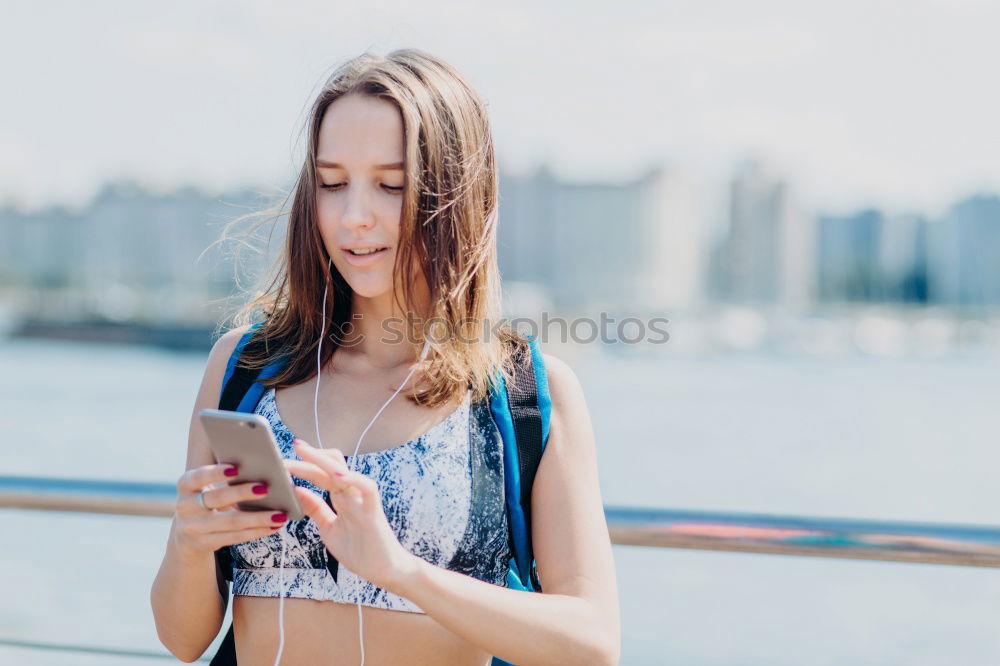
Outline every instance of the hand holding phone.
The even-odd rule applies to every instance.
[[[305,516],[294,493],[292,481],[279,453],[279,449],[268,421],[259,415],[215,409],[204,409],[199,412],[199,418],[209,438],[210,447],[218,463],[235,464],[240,472],[230,483],[261,482],[268,484],[267,496],[259,499],[239,501],[236,505],[243,511],[281,511],[287,514],[289,520],[302,520]]]
[[[231,465],[215,463],[187,469],[177,481],[177,503],[174,517],[176,530],[172,529],[177,545],[188,552],[211,553],[221,548],[268,536],[281,527],[287,520],[287,514],[239,510],[238,503],[244,499],[253,499],[260,496],[254,489],[258,484],[253,482],[235,484],[227,482],[236,476],[237,468]]]

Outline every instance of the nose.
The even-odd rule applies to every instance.
[[[375,217],[373,208],[370,203],[365,188],[358,187],[348,189],[341,217],[341,224],[348,229],[362,229],[374,227]]]

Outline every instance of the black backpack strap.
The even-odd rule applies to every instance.
[[[536,379],[535,360],[532,353],[533,340],[528,344],[512,341],[511,359],[514,366],[514,379],[507,387],[508,402],[513,422],[518,453],[520,477],[520,501],[524,517],[529,561],[534,561],[531,543],[531,494],[536,473],[542,457],[545,443],[542,412],[539,401],[539,389]],[[531,569],[531,583],[537,591],[541,589],[533,563]]]
[[[324,549],[326,562],[326,566],[335,583],[338,581],[339,562],[324,544]],[[326,504],[335,515],[336,511],[332,504],[329,491],[325,491],[323,495]]]
[[[231,622],[228,631],[221,644],[219,649],[210,662],[210,666],[237,666],[235,646],[234,628]]]

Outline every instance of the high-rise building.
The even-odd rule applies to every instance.
[[[640,217],[641,236],[647,239],[648,246],[642,254],[642,261],[636,265],[636,280],[651,305],[658,309],[683,309],[699,304],[706,297],[707,263],[707,229],[694,184],[686,173],[677,169],[653,168],[640,180],[639,189],[643,204]]]
[[[585,183],[560,181],[543,167],[527,177],[502,173],[498,241],[501,267],[505,281],[530,282],[543,286],[557,308],[658,309],[689,306],[701,297],[703,277],[701,238],[703,233],[692,188],[680,172],[658,168],[633,181],[621,183]]]
[[[897,214],[886,216],[883,220],[878,241],[878,273],[885,299],[902,302],[926,302],[928,296],[927,273],[927,221],[925,217],[915,214]]]
[[[928,231],[928,252],[930,299],[934,302],[959,305],[1000,305],[1000,197],[981,195],[968,198],[953,205],[943,217],[930,225]]]
[[[885,220],[883,213],[873,208],[849,215],[821,216],[818,223],[818,237],[817,252],[818,296],[825,301],[841,302],[848,301],[884,301],[879,263],[879,253]]]
[[[825,301],[896,302],[925,302],[927,298],[927,262],[926,219],[916,214],[898,214],[888,215],[876,209],[868,209],[849,215],[820,217],[819,226],[819,243],[817,247],[817,271],[819,283],[819,297]]]
[[[786,183],[769,172],[760,163],[751,161],[739,167],[730,187],[729,225],[717,258],[716,269],[720,271],[719,281],[723,297],[737,302],[766,305],[775,304],[794,308],[806,305],[813,297],[815,286],[813,258],[815,235],[813,219],[794,203]]]

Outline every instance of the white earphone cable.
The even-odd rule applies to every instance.
[[[382,406],[371,419],[359,437],[352,458],[352,463],[356,458],[363,438],[378,417],[390,402],[394,399],[407,383],[417,367],[415,364],[404,380],[388,400]],[[365,660],[365,654],[363,636],[363,629],[362,606],[360,600],[356,602],[358,614],[360,662],[361,666],[364,666]],[[421,354],[421,360],[425,357],[428,349],[428,343],[425,342],[424,348]],[[353,466],[349,462],[348,467],[349,471],[354,471]]]
[[[325,307],[328,294],[329,278],[329,270],[332,266],[332,256],[328,263],[328,272],[322,302],[322,312],[321,333],[317,353],[317,377],[314,398],[314,421],[316,425],[316,433],[317,441],[322,449],[318,425],[318,396],[320,376],[320,369],[322,342],[325,335]],[[279,585],[281,593],[279,601],[279,644],[274,666],[278,666],[283,650],[284,638],[283,612],[285,595],[284,576],[285,554],[285,542],[282,538],[282,553],[279,571]]]
[[[316,382],[314,396],[314,419],[316,431],[316,440],[319,447],[324,448],[319,431],[318,410],[318,398],[321,374],[321,353],[326,321],[325,308],[328,293],[329,279],[329,270],[332,266],[332,256],[328,264],[327,280],[322,301],[322,315],[321,334],[317,350],[317,365]],[[283,570],[285,562],[285,543],[283,539],[282,544],[282,554],[279,578],[281,590],[281,597],[279,601],[279,646],[275,662],[275,666],[279,664],[284,644],[283,617],[283,607],[285,594]],[[404,387],[416,369],[415,365],[398,388],[374,415],[362,432],[357,442],[352,459],[356,458],[363,438],[378,417],[386,407]],[[365,655],[363,635],[363,623],[361,601],[356,601],[358,613],[360,661],[361,666],[365,664]],[[429,341],[425,341],[420,357],[420,361],[425,359],[429,350]],[[352,465],[348,464],[349,471],[354,471]]]

